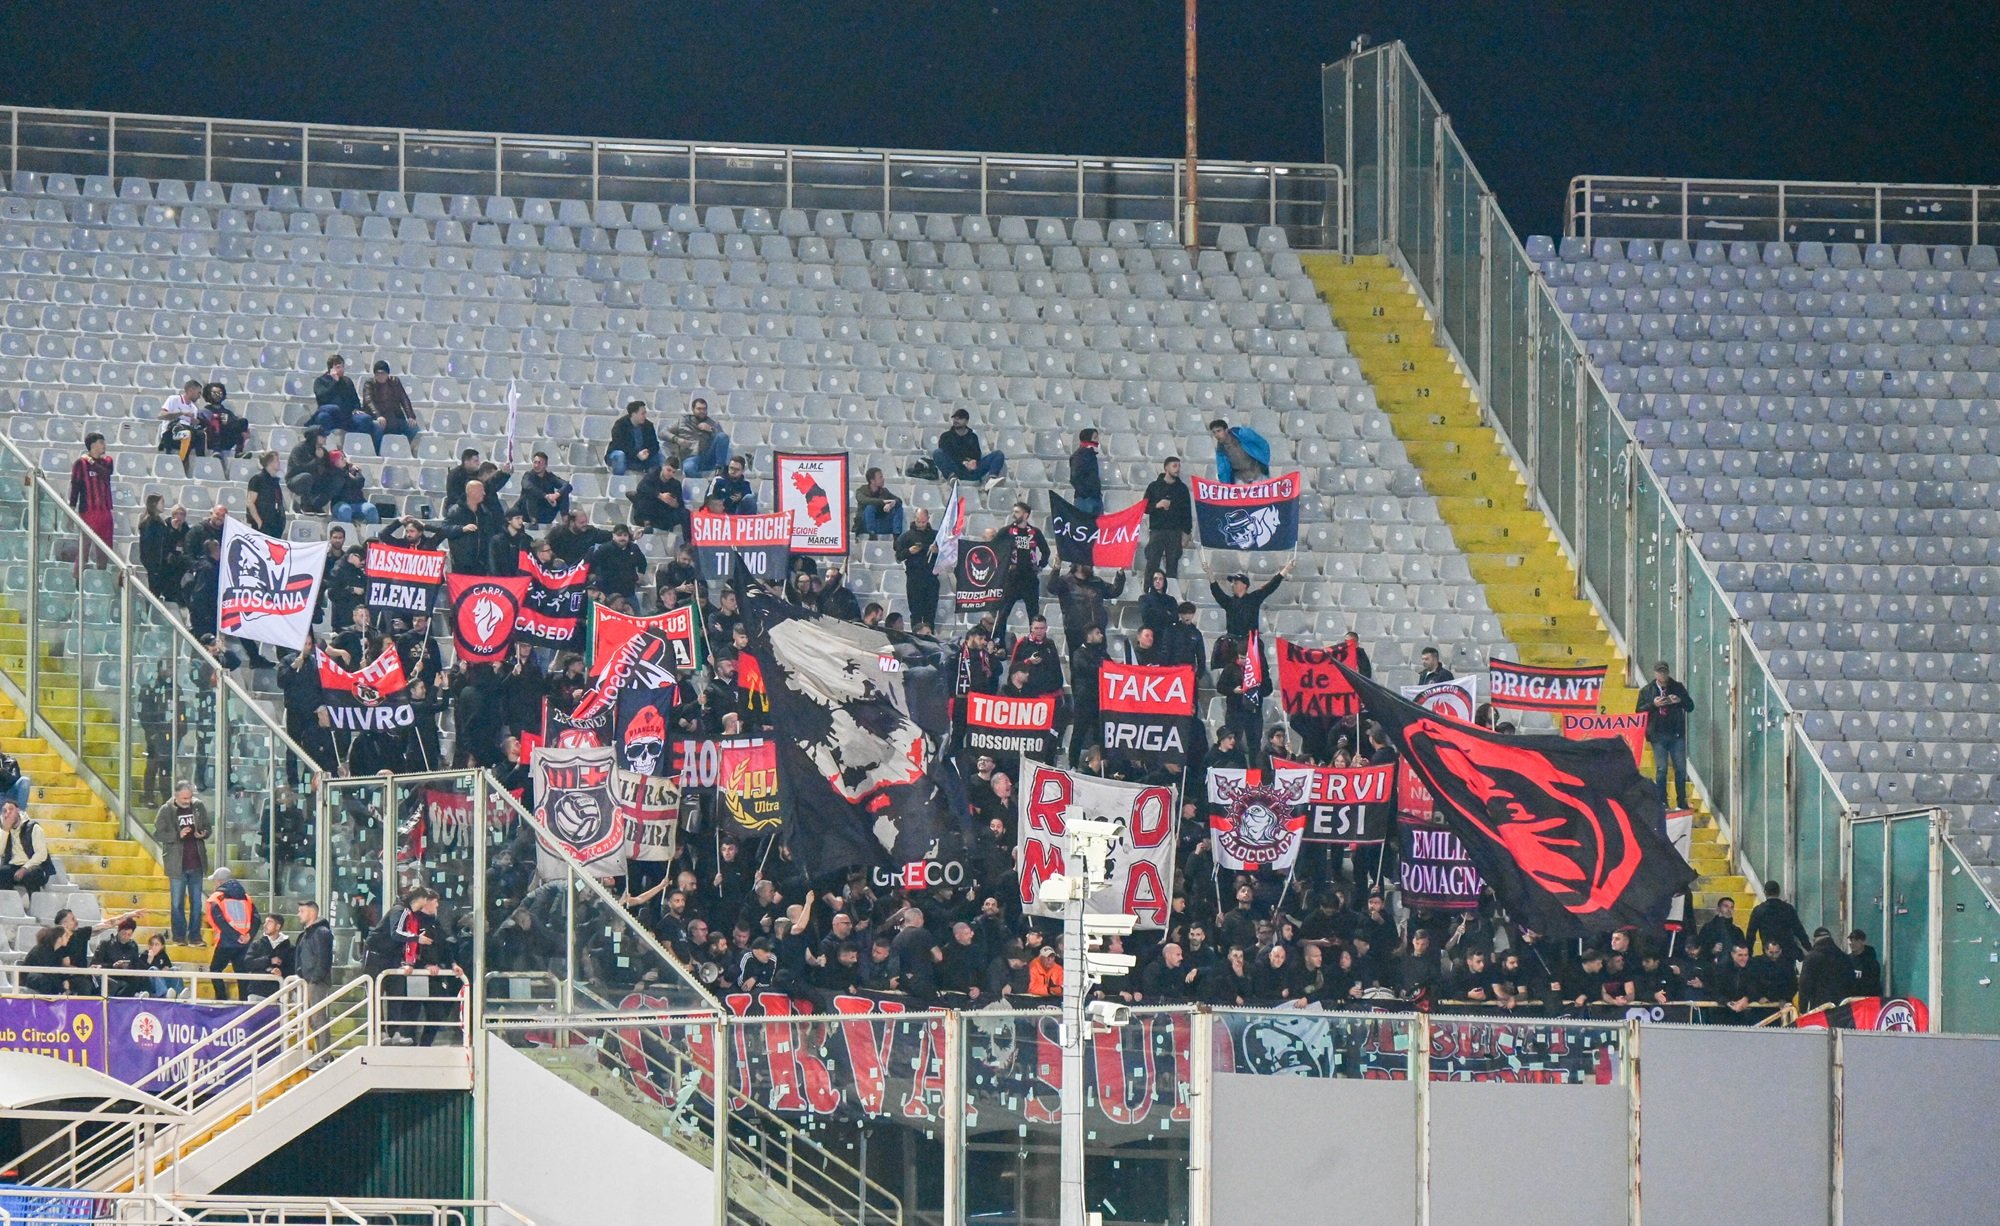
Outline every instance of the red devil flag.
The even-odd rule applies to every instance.
[[[505,656],[514,634],[522,603],[531,583],[526,575],[507,578],[451,575],[448,580],[449,598],[453,607],[454,642],[459,658],[464,662],[482,664],[497,662]]]
[[[1610,739],[1575,740],[1551,735],[1501,735],[1432,713],[1344,667],[1345,678],[1393,741],[1402,758],[1435,796],[1436,818],[1457,835],[1481,875],[1513,918],[1560,937],[1651,922],[1697,875],[1666,838],[1664,807],[1656,787],[1639,773],[1624,745]]]

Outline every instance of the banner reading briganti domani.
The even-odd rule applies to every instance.
[[[1344,768],[1324,768],[1274,757],[1273,765],[1282,779],[1289,770],[1306,772],[1311,783],[1299,807],[1306,817],[1304,838],[1307,843],[1370,844],[1386,842],[1395,815],[1396,765],[1392,763]]]
[[[1195,675],[1192,667],[1127,665],[1106,661],[1099,672],[1099,698],[1104,750],[1108,756],[1185,763],[1188,754],[1189,724],[1194,713]]]
[[[1061,908],[1042,904],[1039,886],[1052,875],[1070,873],[1067,819],[1073,811],[1092,819],[1122,821],[1126,830],[1109,856],[1109,882],[1090,896],[1087,914],[1134,915],[1139,930],[1163,930],[1170,919],[1175,846],[1175,796],[1171,788],[1114,782],[1037,763],[1027,765],[1018,788],[1018,858],[1019,900],[1025,915],[1060,919]]]
[[[1564,712],[1561,718],[1561,732],[1563,736],[1575,739],[1587,739],[1595,737],[1617,737],[1625,741],[1632,752],[1635,764],[1642,762],[1645,731],[1648,717],[1646,712],[1625,712],[1609,714]]]
[[[1601,701],[1606,670],[1604,666],[1569,668],[1531,666],[1494,658],[1489,660],[1489,700],[1496,708],[1547,711],[1575,711],[1596,710]]]
[[[1192,478],[1192,495],[1196,514],[1199,540],[1202,547],[1240,551],[1284,551],[1297,547],[1301,480],[1297,472],[1252,483],[1230,484],[1209,480],[1197,475]]]
[[[783,512],[758,515],[734,515],[696,511],[691,514],[690,538],[701,578],[708,582],[729,581],[739,564],[749,577],[783,583],[789,562],[793,536],[793,517]]]
[[[1015,697],[972,692],[965,695],[960,734],[962,749],[968,754],[1018,755],[1031,758],[1046,758],[1058,743],[1054,731],[1059,695]]]
[[[1400,824],[1402,840],[1399,861],[1400,886],[1405,906],[1433,909],[1471,909],[1478,905],[1483,882],[1459,838],[1445,827],[1404,822]]]
[[[444,552],[392,545],[381,541],[371,541],[366,544],[365,571],[367,582],[367,606],[375,613],[387,615],[429,615],[434,611],[439,587],[444,581],[448,554]]]

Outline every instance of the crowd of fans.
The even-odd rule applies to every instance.
[[[1294,873],[1218,873],[1208,850],[1204,770],[1267,765],[1274,756],[1335,766],[1394,759],[1388,740],[1359,718],[1266,724],[1264,694],[1245,691],[1245,643],[1290,567],[1254,586],[1247,574],[1207,574],[1206,595],[1222,613],[1223,633],[1207,643],[1183,568],[1194,516],[1180,458],[1167,459],[1147,489],[1143,583],[1059,563],[1023,501],[991,536],[1003,555],[1003,598],[948,644],[958,692],[1061,696],[1062,758],[1079,770],[1179,785],[1184,799],[1173,918],[1165,932],[1131,940],[1141,966],[1111,991],[1130,1001],[1235,1004],[1392,999],[1554,1009],[1694,1000],[1749,1018],[1758,1004],[1872,985],[1880,971],[1858,932],[1847,951],[1807,936],[1774,891],[1746,932],[1734,927],[1729,901],[1698,930],[1621,931],[1597,943],[1555,942],[1506,921],[1487,898],[1475,912],[1422,912],[1400,906],[1393,846],[1307,847]],[[329,555],[312,643],[349,670],[397,652],[418,717],[412,727],[347,735],[328,727],[311,651],[266,657],[257,644],[217,637],[215,594],[223,507],[189,525],[185,512],[150,497],[138,524],[139,556],[153,592],[179,606],[212,656],[196,668],[274,668],[288,732],[324,771],[357,775],[463,765],[490,768],[518,792],[530,785],[520,737],[541,731],[544,707],[572,708],[590,684],[581,655],[520,644],[497,666],[454,663],[443,618],[375,615],[365,604],[364,540],[446,549],[453,574],[512,576],[524,551],[551,565],[590,562],[590,598],[627,614],[698,605],[709,653],[703,670],[683,676],[669,738],[753,735],[769,723],[768,701],[736,664],[750,640],[735,590],[700,582],[688,538],[691,509],[749,515],[760,506],[743,457],[701,397],[661,437],[644,402],[632,401],[614,424],[603,462],[611,474],[638,473],[628,523],[594,525],[541,450],[521,476],[469,448],[447,474],[443,515],[381,517],[338,445],[352,432],[416,434],[409,395],[382,361],[359,393],[336,355],[315,387],[316,407],[300,444],[285,460],[268,451],[249,486],[248,522],[279,535],[294,515],[331,515]],[[968,794],[979,838],[963,888],[910,895],[854,873],[842,881],[807,881],[784,847],[704,837],[699,817],[684,831],[679,858],[620,883],[633,910],[674,955],[716,987],[875,991],[978,1001],[1059,994],[1062,972],[1048,925],[1021,916],[1014,873],[1016,760],[1002,755],[969,762]],[[901,602],[852,590],[840,566],[797,557],[781,591],[792,604],[885,629],[932,636],[940,629],[935,525],[871,467],[851,500],[856,534],[890,538],[906,580]],[[1223,714],[1213,729],[1196,724],[1186,766],[1108,761],[1096,743],[1097,671],[1114,652],[1140,663],[1190,665]],[[522,857],[509,857],[490,917],[496,969],[533,969],[556,955]],[[173,938],[200,939],[193,905],[208,874],[205,828],[174,794],[161,800],[159,830],[174,887]],[[186,455],[251,445],[221,414],[225,392],[191,383],[163,412],[170,444]],[[908,474],[998,485],[1007,457],[984,447],[963,409]],[[1216,473],[1225,482],[1267,475],[1271,449],[1254,430],[1211,422]],[[1102,510],[1101,433],[1085,429],[1069,465],[1071,499],[1084,510]],[[135,705],[151,749],[204,722],[165,711],[143,683]],[[72,481],[74,502],[96,506],[91,482],[110,481],[111,464],[94,438]],[[1128,642],[1110,640],[1111,605],[1135,600],[1140,627]],[[1451,679],[1433,648],[1411,682]],[[1042,614],[1048,600],[1063,614],[1060,645]],[[667,542],[658,566],[638,542],[649,534]],[[251,932],[225,923],[248,959]],[[1365,650],[1349,635],[1361,672],[1372,673]],[[162,799],[165,778],[149,773],[147,792]]]

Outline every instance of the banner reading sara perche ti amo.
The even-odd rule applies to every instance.
[[[448,556],[445,552],[400,546],[377,540],[368,542],[365,548],[366,603],[373,612],[386,615],[428,615],[434,611],[439,588],[444,582]]]
[[[1070,874],[1067,820],[1074,814],[1096,820],[1121,820],[1126,830],[1109,855],[1110,879],[1088,899],[1086,914],[1134,915],[1138,930],[1163,930],[1170,920],[1175,846],[1175,801],[1173,788],[1116,782],[1032,762],[1024,772],[1018,795],[1017,867],[1023,913],[1044,918],[1061,918],[1062,908],[1041,903],[1039,886],[1053,874]]]
[[[1489,662],[1489,700],[1496,708],[1543,711],[1595,711],[1601,703],[1606,667],[1602,666],[1563,668],[1534,666],[1493,658]]]
[[[777,507],[791,522],[790,550],[794,553],[820,555],[843,555],[848,552],[849,512],[848,453],[779,453],[774,456]]]
[[[1297,547],[1301,482],[1298,472],[1251,483],[1228,484],[1193,475],[1191,485],[1200,543],[1204,547],[1246,552],[1291,550]]]
[[[289,542],[265,535],[230,518],[224,520],[217,583],[217,626],[220,633],[292,650],[302,650],[309,638],[312,614],[325,568],[328,545],[324,542]]]
[[[783,582],[788,567],[793,538],[793,517],[784,511],[757,515],[733,515],[696,510],[690,517],[690,538],[701,579],[708,582],[728,582],[739,565],[750,577],[771,582]]]
[[[1188,752],[1188,725],[1194,713],[1196,679],[1192,667],[1129,665],[1106,661],[1099,672],[1099,704],[1105,753],[1126,758],[1155,757],[1168,762],[1185,762]]]
[[[1131,568],[1139,545],[1141,526],[1146,508],[1143,500],[1117,512],[1095,513],[1083,511],[1059,495],[1050,492],[1051,511],[1048,520],[1049,536],[1062,562],[1088,564],[1105,571],[1121,571]]]

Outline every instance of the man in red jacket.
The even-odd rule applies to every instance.
[[[68,502],[105,547],[110,547],[113,536],[111,479],[115,463],[106,453],[105,437],[94,432],[86,436],[84,455],[74,462],[71,470]],[[103,567],[108,561],[93,544],[80,543],[79,560],[88,559],[92,565]]]

